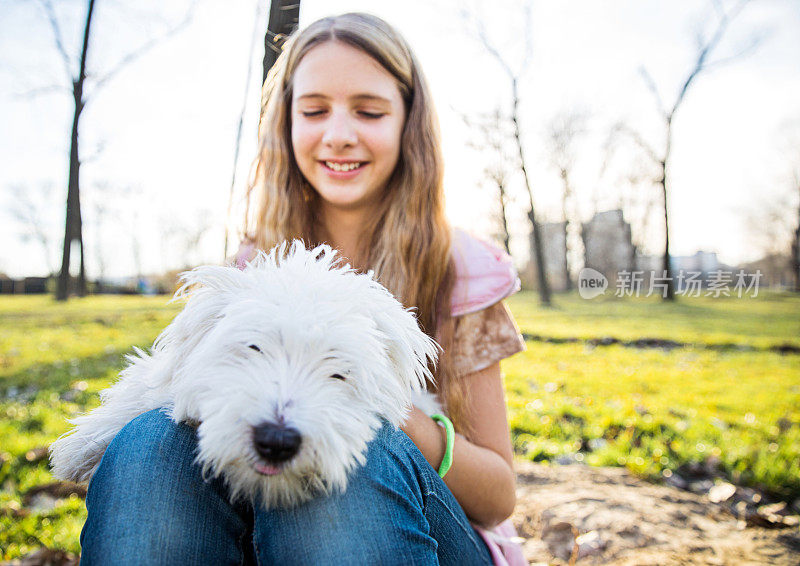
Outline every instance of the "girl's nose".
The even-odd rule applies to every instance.
[[[354,146],[357,142],[357,136],[350,119],[345,113],[333,113],[328,121],[322,140],[323,144],[333,149],[337,149]]]

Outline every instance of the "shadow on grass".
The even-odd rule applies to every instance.
[[[61,392],[69,389],[71,384],[76,381],[87,381],[112,378],[125,367],[126,363],[124,356],[132,352],[132,348],[128,347],[123,349],[117,349],[95,355],[77,359],[73,361],[59,361],[48,364],[38,364],[29,366],[22,370],[0,377],[0,400],[14,398],[23,393],[33,393],[46,389]]]

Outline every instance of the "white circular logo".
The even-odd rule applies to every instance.
[[[608,280],[603,274],[591,268],[584,268],[579,272],[578,283],[578,288],[580,296],[585,299],[592,299],[604,293],[608,286]]]

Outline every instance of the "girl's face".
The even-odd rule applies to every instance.
[[[395,78],[375,60],[360,50],[338,41],[329,41],[311,49],[298,64],[293,77],[293,95],[291,107],[291,134],[293,151],[301,172],[321,197],[324,206],[347,210],[369,211],[377,205],[399,158],[401,137],[405,119],[404,103]]]

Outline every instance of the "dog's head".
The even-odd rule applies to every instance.
[[[157,341],[157,347],[172,357],[175,417],[199,420],[200,461],[212,473],[225,475],[233,491],[251,495],[259,491],[267,505],[292,505],[305,499],[318,490],[343,489],[349,472],[364,461],[365,448],[384,420],[398,426],[408,414],[412,392],[424,389],[431,376],[428,364],[435,361],[438,346],[419,329],[416,318],[369,275],[359,274],[337,262],[336,253],[326,245],[307,251],[299,241],[261,254],[242,270],[231,267],[203,266],[185,274],[179,295],[188,298],[185,308]]]

